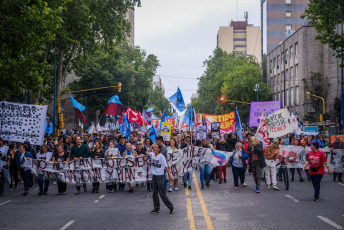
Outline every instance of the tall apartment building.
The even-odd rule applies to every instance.
[[[310,0],[261,0],[261,25],[263,33],[262,43],[263,43],[263,53],[269,53],[275,48],[289,36],[301,27],[307,24],[306,20],[301,18],[301,14],[302,15]]]
[[[236,52],[241,52],[255,56],[258,58],[260,63],[262,59],[261,54],[261,32],[259,26],[255,26],[251,25],[246,21],[231,21],[230,26],[225,26],[219,27],[217,38],[217,46],[223,50],[229,53]]]
[[[267,71],[268,69],[267,84],[272,88],[273,100],[281,100],[283,104],[288,106],[290,111],[294,113],[297,118],[301,121],[319,120],[319,115],[323,113],[323,101],[312,96],[310,100],[306,98],[306,92],[310,92],[315,95],[324,97],[326,106],[325,110],[329,115],[332,122],[338,122],[334,106],[335,102],[335,98],[341,98],[341,72],[339,66],[340,60],[332,55],[333,51],[326,45],[320,43],[315,37],[317,33],[314,27],[308,26],[303,26],[273,50],[267,56]]]

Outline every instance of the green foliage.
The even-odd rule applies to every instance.
[[[2,0],[0,4],[0,79],[2,83],[0,87],[0,100],[3,100],[12,95],[20,95],[26,90],[30,90],[34,97],[38,97],[41,92],[47,92],[50,88],[52,69],[52,64],[47,62],[47,55],[51,48],[50,44],[54,41],[56,30],[61,27],[62,21],[61,15],[62,7],[51,8],[48,1],[7,0]]]
[[[344,46],[344,41],[341,37],[341,33],[336,29],[339,24],[344,22],[344,1],[334,0],[310,0],[310,1],[302,17],[308,19],[309,23],[315,26],[315,28],[319,34],[315,38],[324,44],[328,44],[330,48],[334,51],[336,56],[344,61],[344,56],[341,54],[343,50]]]
[[[220,103],[219,99],[222,95],[226,100],[230,100],[246,102],[257,101],[255,87],[257,80],[257,68],[255,59],[240,54],[232,53],[229,54],[218,48],[216,48],[213,53],[204,63],[207,67],[204,74],[200,79],[198,92],[199,96],[198,98],[192,100],[192,106],[199,112],[212,114],[214,109],[214,101],[216,104],[216,114],[224,114],[232,111],[238,106],[242,121],[247,121],[249,114],[249,105],[242,104],[238,103],[230,106],[228,102]],[[262,82],[261,72],[259,68],[259,101],[265,101],[271,99],[271,89],[266,84]]]
[[[125,43],[106,50],[105,52],[104,48],[105,44],[100,44],[98,48],[94,51],[85,51],[84,55],[80,56],[74,60],[73,65],[76,75],[81,77],[79,80],[69,85],[71,90],[77,90],[101,87],[115,85],[119,82],[122,82],[122,92],[118,93],[116,89],[93,91],[79,95],[85,100],[88,110],[93,111],[100,109],[102,111],[110,97],[116,94],[119,95],[121,101],[124,107],[130,106],[132,109],[141,111],[148,101],[153,101],[152,105],[156,105],[161,109],[165,108],[154,101],[160,103],[161,97],[160,91],[152,90],[152,83],[153,77],[159,64],[155,55],[147,55],[146,52],[137,47],[131,47]],[[161,102],[166,104],[166,101]]]
[[[165,97],[164,92],[160,87],[153,87],[155,88],[151,90],[149,96],[149,100],[145,107],[146,108],[154,107],[154,111],[157,112],[157,111],[161,111],[161,112],[165,110],[165,115],[167,116],[172,115],[172,107],[170,101]]]

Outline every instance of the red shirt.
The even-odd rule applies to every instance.
[[[319,150],[317,152],[313,152],[312,150],[308,153],[307,160],[309,163],[309,167],[318,167],[320,166],[319,170],[316,172],[315,173],[313,172],[309,169],[309,173],[310,175],[319,174],[324,175],[324,162],[327,162],[326,156],[325,156],[324,152],[323,152]]]

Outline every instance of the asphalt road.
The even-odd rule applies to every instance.
[[[325,175],[321,184],[321,193],[319,202],[313,202],[313,188],[310,182],[291,182],[289,192],[284,189],[283,184],[279,184],[281,191],[268,190],[262,183],[261,193],[257,194],[253,191],[254,185],[252,176],[246,174],[247,187],[233,190],[233,181],[231,169],[228,168],[227,184],[219,184],[212,181],[209,188],[200,191],[199,174],[196,170],[193,178],[197,178],[197,183],[193,182],[192,190],[185,190],[180,182],[180,191],[167,194],[177,208],[175,214],[169,214],[169,210],[161,203],[161,214],[149,214],[153,209],[152,194],[147,192],[145,186],[138,186],[133,193],[126,192],[106,193],[105,185],[101,185],[100,194],[91,194],[91,185],[87,186],[90,192],[75,196],[75,186],[68,184],[66,197],[57,195],[57,186],[51,183],[48,194],[44,196],[38,196],[38,185],[36,184],[27,197],[20,196],[24,189],[22,184],[14,191],[5,191],[4,196],[0,197],[0,229],[87,229],[238,229],[344,229],[344,183],[332,182],[330,175]]]

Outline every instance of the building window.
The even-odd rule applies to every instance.
[[[284,73],[285,72],[282,72],[281,77],[281,83],[284,82],[284,76],[285,78]]]
[[[285,79],[288,80],[289,79],[288,70],[286,70],[285,75]]]
[[[288,49],[285,51],[286,55],[285,60],[288,60],[289,58],[289,56]],[[285,64],[287,64],[286,62]]]
[[[279,82],[280,78],[280,74],[278,74],[277,77],[277,84]]]
[[[299,102],[299,87],[297,86],[296,85],[295,90],[296,98],[295,96],[296,100],[296,105],[297,105],[301,104]]]
[[[295,58],[299,57],[298,56],[298,43],[295,43]]]
[[[295,77],[299,76],[298,75],[298,65],[295,65]]]
[[[284,89],[281,94],[282,100],[282,104],[284,108],[285,103],[284,98]]]
[[[246,45],[234,45],[234,48],[242,47],[246,47]]]
[[[276,58],[274,58],[273,63],[273,68],[276,68]]]
[[[286,4],[292,4],[291,0],[286,0]]]
[[[291,105],[292,106],[294,106],[294,88],[292,88],[290,89],[290,93],[291,99],[290,97]]]
[[[280,92],[276,93],[278,94],[278,100],[280,101],[281,100],[280,96]]]
[[[277,98],[276,93],[274,93],[274,99],[276,102]]]
[[[234,38],[234,41],[246,41],[246,38]]]
[[[291,18],[292,16],[292,12],[290,11],[286,11],[286,18]]]
[[[290,77],[293,78],[294,76],[293,71],[293,67],[291,67],[290,70]]]
[[[293,58],[294,54],[293,46],[291,46],[290,49],[290,58]]]
[[[286,31],[292,30],[292,26],[290,25],[286,25]]]
[[[286,93],[286,104],[288,107],[289,103],[289,91],[287,88]]]

